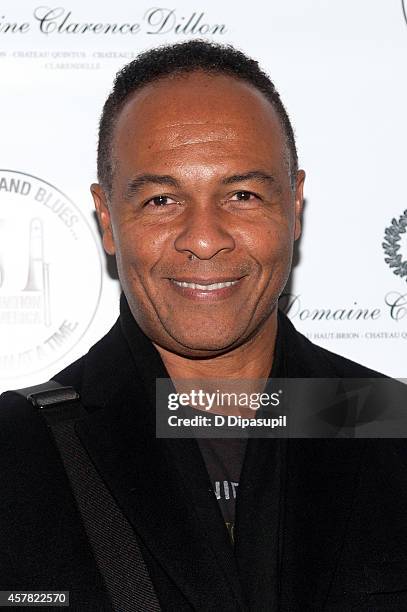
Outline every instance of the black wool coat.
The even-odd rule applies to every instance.
[[[299,612],[363,610],[407,611],[407,442],[402,439],[249,439],[238,492],[235,529],[236,545],[233,551],[197,442],[193,439],[164,440],[155,438],[155,378],[168,376],[157,350],[134,322],[123,298],[120,318],[108,334],[90,349],[89,353],[55,376],[56,381],[76,388],[89,414],[76,423],[76,431],[86,451],[133,528],[162,610],[232,611],[237,610]],[[43,420],[24,399],[8,391],[0,400],[0,590],[70,590],[72,610],[113,610],[97,566],[56,447]],[[279,375],[294,377],[371,377],[379,374],[316,346],[299,333],[286,316],[280,313],[276,353]]]

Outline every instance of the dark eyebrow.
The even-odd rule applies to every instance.
[[[170,175],[162,175],[146,173],[134,177],[128,181],[125,194],[126,198],[134,197],[144,186],[152,184],[158,185],[171,186],[176,188],[180,188],[180,184],[175,178]],[[254,170],[243,174],[232,175],[224,178],[221,182],[225,185],[229,185],[250,180],[258,180],[264,182],[275,182],[275,178],[271,175],[261,170]]]
[[[263,171],[259,170],[254,170],[243,174],[238,174],[226,177],[222,181],[223,185],[228,185],[249,180],[254,180],[252,179],[258,180],[264,182],[276,182],[273,176]]]
[[[162,175],[150,174],[146,173],[137,176],[128,181],[125,195],[128,199],[136,195],[138,191],[146,185],[152,184],[161,185],[167,185],[178,188],[180,187],[179,182],[173,177],[169,175]]]

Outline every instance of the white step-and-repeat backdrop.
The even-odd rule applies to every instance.
[[[299,330],[318,344],[395,377],[407,377],[407,201],[406,191],[407,95],[407,0],[253,0],[244,4],[229,1],[150,3],[146,0],[108,2],[4,0],[0,9],[1,127],[0,176],[0,389],[40,383],[86,352],[89,347],[109,329],[118,315],[119,286],[102,252],[89,189],[95,178],[98,117],[116,71],[142,50],[163,43],[199,37],[234,44],[260,61],[279,89],[296,130],[301,166],[307,171],[304,233],[295,255],[295,268],[281,304]]]

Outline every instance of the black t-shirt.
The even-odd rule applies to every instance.
[[[248,438],[221,438],[197,437],[196,439],[199,447],[216,497],[232,542],[235,545],[234,532],[236,509],[236,502],[239,488],[240,478],[245,460]],[[282,341],[280,329],[278,327],[273,363],[270,371],[269,378],[277,378],[286,376],[286,369],[284,357],[282,353]],[[203,412],[188,406],[183,406],[184,416],[192,417]]]
[[[234,529],[236,502],[241,472],[244,460],[247,442],[247,438],[232,438],[228,439],[220,438],[196,438],[205,463],[214,492],[217,499],[227,528],[232,541],[234,543]]]
[[[188,431],[195,436],[209,476],[213,491],[218,501],[221,512],[232,542],[234,544],[234,531],[236,502],[240,478],[245,456],[247,443],[247,437],[241,438],[221,438],[199,437],[200,428],[196,432],[193,428]],[[202,415],[204,412],[188,405],[180,407],[180,412],[184,418],[192,418],[198,415]],[[212,412],[211,417],[216,416]]]

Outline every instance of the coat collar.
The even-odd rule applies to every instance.
[[[346,529],[346,524],[357,485],[362,446],[362,440],[278,440],[250,439],[239,490],[236,531],[239,543],[234,557],[197,443],[194,439],[168,440],[155,438],[155,377],[169,377],[159,354],[132,318],[126,302],[122,297],[121,317],[109,333],[91,349],[85,359],[81,393],[82,399],[91,414],[78,425],[78,433],[91,458],[140,539],[196,610],[203,610],[218,606],[221,592],[223,610],[243,609],[245,600],[252,609],[261,609],[264,604],[263,593],[268,590],[271,603],[279,596],[282,610],[318,608],[326,598]],[[274,375],[297,377],[335,376],[332,369],[316,348],[296,331],[285,315],[279,312],[279,327]],[[268,588],[273,576],[275,589]]]

